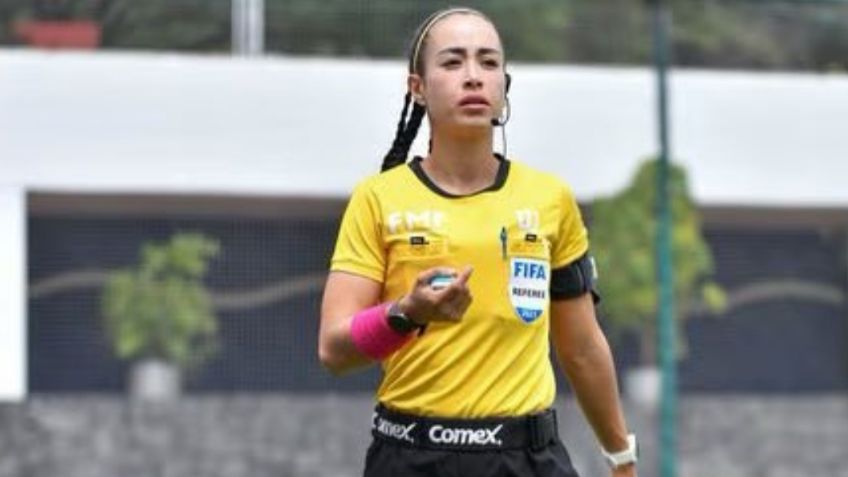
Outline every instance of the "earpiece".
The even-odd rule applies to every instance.
[[[504,119],[498,118],[491,118],[491,125],[495,127],[504,126],[508,122],[510,115],[509,104],[509,100],[507,96],[510,89],[511,83],[511,76],[509,73],[505,73],[505,92],[504,96],[505,102],[506,114]]]

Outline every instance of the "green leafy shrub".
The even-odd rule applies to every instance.
[[[653,363],[656,355],[656,318],[658,311],[659,288],[656,265],[656,192],[658,160],[647,160],[640,167],[630,185],[614,196],[595,200],[592,205],[591,242],[599,273],[599,287],[603,295],[602,310],[617,334],[627,330],[640,332],[642,363]],[[682,320],[695,307],[718,313],[727,305],[723,289],[711,279],[714,272],[714,264],[711,252],[701,230],[700,216],[688,188],[688,183],[684,169],[677,165],[672,165],[669,172],[672,224],[672,253],[674,282],[675,315]],[[684,351],[686,343],[681,332],[680,320],[677,320],[679,350]]]
[[[165,244],[147,243],[142,247],[140,265],[114,272],[107,281],[101,301],[107,331],[116,354],[121,359],[159,358],[185,369],[195,368],[214,355],[217,350],[217,322],[209,295],[202,282],[207,270],[209,260],[220,252],[218,243],[199,234],[178,233]]]

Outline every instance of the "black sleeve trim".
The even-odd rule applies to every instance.
[[[602,299],[596,290],[596,281],[597,275],[595,267],[594,260],[588,252],[568,265],[554,269],[551,276],[550,291],[551,300],[564,300],[578,297],[588,292],[592,294],[593,301],[596,305]]]

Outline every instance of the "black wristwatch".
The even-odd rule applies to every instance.
[[[420,332],[423,331],[426,325],[417,323],[403,313],[399,306],[399,302],[397,301],[393,302],[387,311],[387,320],[390,328],[401,334],[408,334],[416,330]]]

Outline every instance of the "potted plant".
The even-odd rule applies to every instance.
[[[101,306],[107,332],[117,357],[133,361],[129,386],[131,396],[146,399],[166,399],[176,397],[181,389],[181,372],[195,369],[213,356],[217,349],[217,319],[214,313],[209,294],[203,283],[209,260],[219,252],[219,246],[216,241],[195,233],[178,233],[165,243],[145,243],[142,247],[138,266],[115,271],[108,278],[101,300]]]
[[[657,321],[659,288],[656,269],[656,184],[658,160],[647,160],[641,164],[631,183],[615,196],[595,200],[592,205],[591,233],[593,250],[596,257],[599,276],[599,288],[603,294],[602,313],[609,321],[614,336],[629,331],[638,332],[640,344],[640,366],[625,376],[625,390],[630,398],[649,408],[655,408],[659,398],[660,374],[656,365],[657,347]],[[710,279],[714,273],[714,264],[711,252],[702,232],[699,214],[689,191],[685,172],[680,166],[672,165],[669,172],[670,202],[672,221],[672,254],[674,278],[674,292],[679,358],[685,354],[686,346],[682,321],[695,306],[716,313],[724,309],[726,298],[722,288]]]

